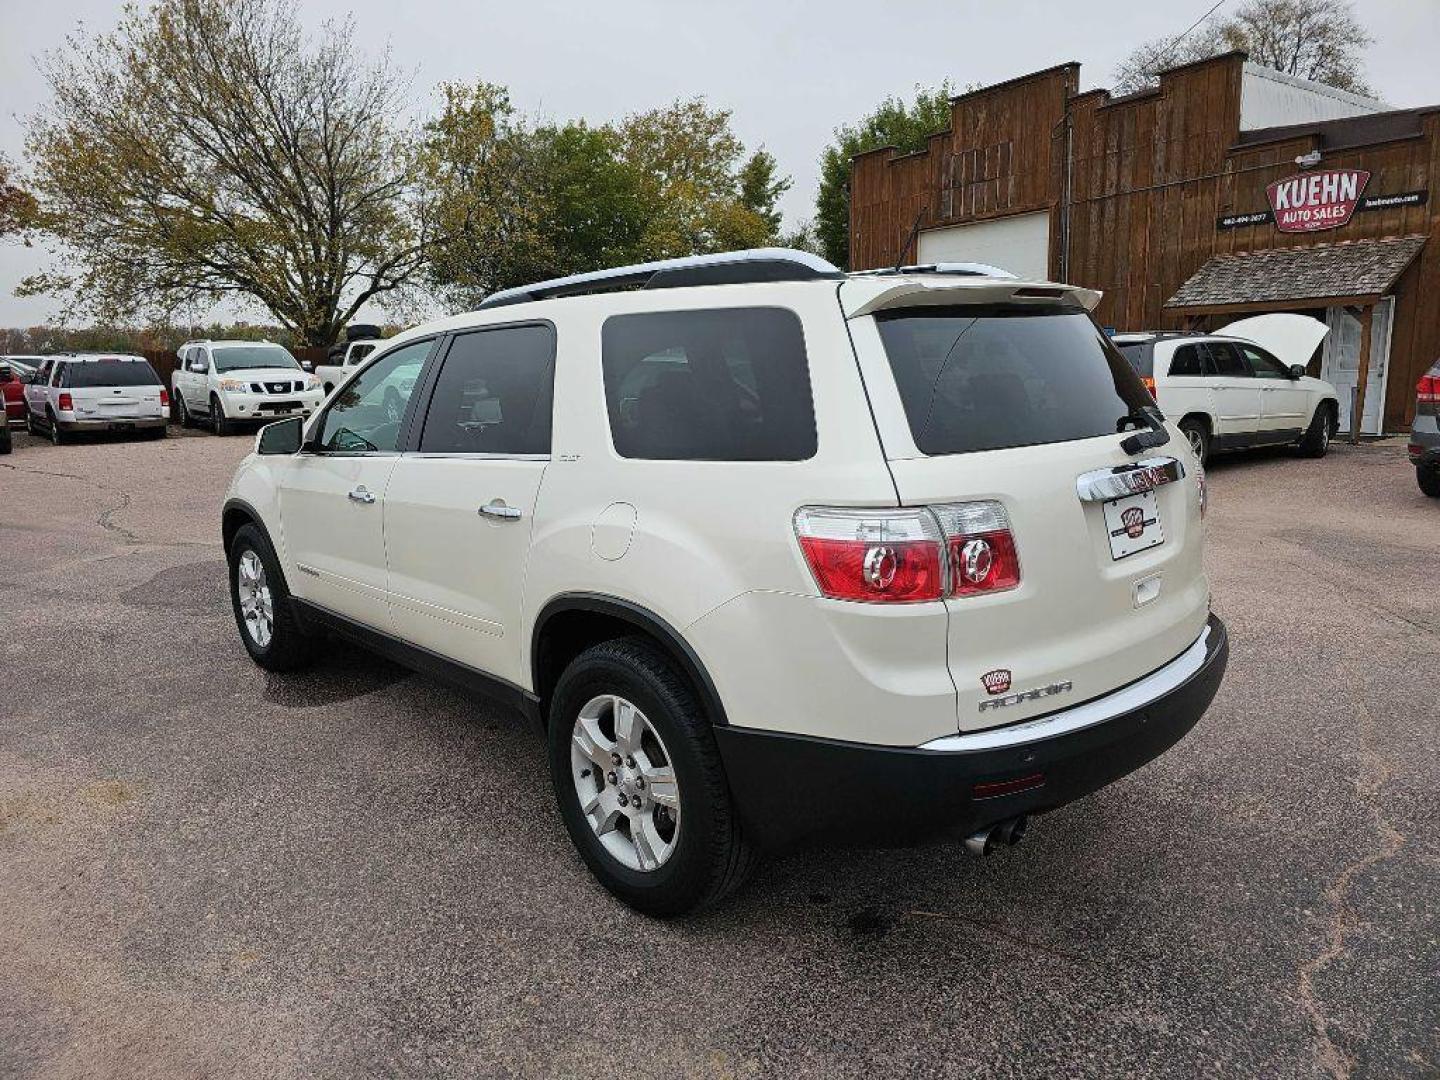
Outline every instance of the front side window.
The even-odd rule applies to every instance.
[[[928,455],[943,455],[1078,440],[1116,433],[1122,420],[1152,401],[1132,366],[1117,351],[1082,308],[997,305],[905,308],[876,315],[876,321],[917,449]]]
[[[381,357],[340,390],[324,416],[318,443],[322,450],[343,453],[395,452],[398,447],[402,422],[416,383],[433,342],[428,340],[404,345]]]
[[[432,397],[418,449],[424,453],[546,454],[550,453],[555,344],[554,331],[547,325],[528,325],[477,331],[456,335],[446,354]]]
[[[1243,354],[1255,378],[1290,381],[1289,370],[1277,358],[1257,346],[1243,345],[1238,347]]]
[[[224,346],[212,348],[216,373],[247,369],[299,369],[299,364],[287,350],[278,345]]]
[[[816,454],[817,438],[807,356],[801,324],[794,312],[776,308],[735,308],[620,315],[607,319],[602,330],[602,364],[610,428],[616,452],[626,458],[681,460],[800,461]]]

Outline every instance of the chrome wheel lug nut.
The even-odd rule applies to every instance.
[[[627,797],[624,793],[618,794],[618,801],[621,807],[627,806],[629,801]]]
[[[626,767],[634,769],[635,765],[635,759],[631,756],[627,756],[625,760]]]
[[[612,786],[617,784],[617,777],[614,771],[606,773],[606,782]]]
[[[612,764],[618,766],[621,764],[621,756],[617,753],[612,753],[611,756],[612,760]]]
[[[643,789],[645,786],[645,781],[643,776],[640,776],[635,779],[635,785],[637,789]]]

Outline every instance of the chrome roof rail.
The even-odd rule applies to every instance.
[[[822,258],[806,252],[782,248],[760,248],[663,260],[552,279],[493,293],[478,304],[479,310],[531,301],[633,288],[655,289],[706,285],[838,279],[844,276],[838,268]]]

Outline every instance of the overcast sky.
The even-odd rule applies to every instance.
[[[312,26],[354,12],[362,45],[378,53],[389,45],[398,64],[413,73],[414,113],[423,116],[433,104],[432,88],[441,81],[482,79],[506,84],[521,110],[556,118],[582,117],[597,124],[681,97],[700,95],[734,113],[734,128],[750,148],[764,144],[796,183],[783,205],[788,223],[811,215],[817,173],[816,160],[834,126],[862,115],[888,93],[909,94],[916,84],[995,82],[1068,60],[1080,61],[1084,87],[1108,86],[1115,63],[1137,41],[1182,30],[1210,7],[1206,0],[1188,3],[1097,0],[1069,3],[908,0],[904,3],[851,0],[711,0],[616,0],[564,3],[553,0],[299,0],[304,19]],[[24,118],[45,103],[46,91],[33,58],[60,45],[80,23],[95,31],[112,28],[121,9],[117,0],[0,0],[0,152],[22,159]],[[1440,103],[1440,0],[1364,0],[1356,5],[1376,43],[1367,53],[1368,75],[1378,95],[1399,107]],[[44,252],[0,246],[0,327],[44,322],[57,306],[53,300],[14,298],[15,283],[48,263]],[[1227,0],[1221,15],[1241,1]]]

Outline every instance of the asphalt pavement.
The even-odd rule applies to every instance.
[[[955,847],[804,854],[770,862],[722,909],[693,920],[659,923],[631,913],[591,881],[555,814],[541,741],[520,719],[347,646],[304,675],[269,676],[247,660],[229,610],[218,524],[219,498],[252,437],[190,434],[157,442],[97,440],[57,448],[20,434],[0,466],[0,1077],[707,1076],[1440,1076],[1440,504],[1418,493],[1400,440],[1334,449],[1322,462],[1273,451],[1213,463],[1208,555],[1216,608],[1231,630],[1230,671],[1208,716],[1169,754],[1094,796],[1033,822],[1023,845],[982,861]]]

